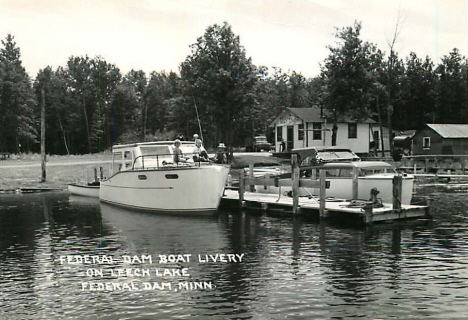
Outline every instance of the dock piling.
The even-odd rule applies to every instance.
[[[243,168],[241,171],[240,169],[239,180],[239,186],[238,190],[239,194],[239,207],[242,207],[243,201],[244,201],[245,177],[244,178],[245,174]]]
[[[326,201],[326,174],[325,170],[320,170],[319,176],[320,188],[320,202],[319,213],[320,219],[322,219],[326,217],[326,206],[325,208]]]
[[[402,189],[402,177],[401,175],[397,175],[393,177],[393,210],[396,211],[400,211],[401,209]]]
[[[358,199],[358,180],[359,172],[358,168],[354,167],[352,173],[352,193],[353,199]]]
[[[253,179],[254,177],[254,165],[255,164],[251,163],[249,165],[249,177]],[[254,185],[250,185],[249,188],[250,192],[255,192],[255,187]]]
[[[298,213],[299,205],[299,166],[297,156],[297,154],[292,154],[291,156],[292,168],[292,185],[293,205],[293,213],[296,214]]]

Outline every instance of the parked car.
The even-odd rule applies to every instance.
[[[253,140],[251,138],[247,138],[246,141],[246,151],[249,152],[255,152],[266,151],[268,152],[273,149],[272,145],[268,142],[266,137],[265,135],[261,135],[259,136],[255,136]]]

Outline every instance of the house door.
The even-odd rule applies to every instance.
[[[294,126],[288,126],[287,129],[286,146],[286,150],[289,151],[293,149],[294,147]]]

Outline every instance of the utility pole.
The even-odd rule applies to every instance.
[[[45,142],[45,92],[43,87],[41,90],[42,103],[41,104],[41,157],[42,161],[41,166],[42,171],[41,182],[45,182],[46,180],[46,163]]]

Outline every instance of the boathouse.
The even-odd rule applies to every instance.
[[[413,155],[448,155],[452,154],[457,155],[468,155],[468,124],[427,124],[425,127],[416,133],[413,139]]]
[[[287,108],[274,120],[272,124],[275,128],[275,152],[289,151],[295,148],[332,146],[332,133],[333,121],[331,117],[323,115],[319,107],[313,107],[311,108]],[[344,116],[340,120],[338,124],[337,139],[336,145],[346,147],[360,154],[366,154],[370,152],[372,142],[372,149],[381,150],[380,135],[381,135],[379,126],[373,119],[367,119],[363,121],[355,121],[348,117]],[[384,143],[388,142],[388,128],[383,128]]]

